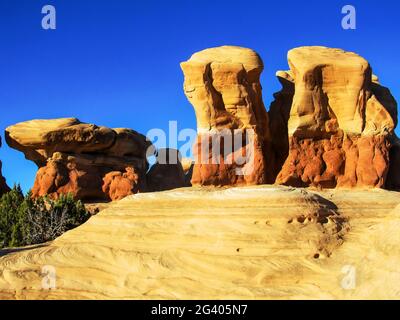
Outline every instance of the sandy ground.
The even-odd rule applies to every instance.
[[[321,192],[313,190],[274,186],[251,187],[224,189],[203,189],[189,188],[157,193],[135,195],[113,204],[81,226],[68,232],[51,243],[33,248],[25,248],[14,251],[2,251],[0,261],[0,298],[7,299],[278,299],[400,299],[400,194],[381,190],[359,191],[334,190]]]

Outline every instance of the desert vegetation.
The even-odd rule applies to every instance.
[[[65,232],[78,226],[88,220],[90,214],[85,208],[81,201],[75,201],[71,194],[61,195],[58,199],[54,200],[47,197],[42,197],[32,198],[31,191],[24,195],[19,185],[15,185],[13,189],[0,197],[0,248],[13,247],[17,247],[42,243],[53,240]]]

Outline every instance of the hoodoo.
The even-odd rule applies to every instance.
[[[74,118],[65,118],[50,120],[35,120],[19,123],[6,129],[6,139],[9,146],[23,152],[28,160],[34,161],[39,167],[32,192],[34,196],[48,195],[52,197],[57,197],[61,194],[72,193],[77,199],[88,200],[117,200],[146,189],[145,176],[148,166],[146,151],[152,145],[144,136],[133,130],[127,129],[115,129],[83,123]]]
[[[187,61],[180,64],[185,77],[184,88],[186,96],[194,107],[197,119],[198,136],[193,150],[196,156],[192,179],[192,185],[243,185],[260,184],[272,182],[272,174],[270,168],[273,158],[269,151],[269,142],[270,138],[268,116],[262,100],[260,80],[260,75],[263,70],[263,63],[260,57],[255,51],[246,48],[231,46],[224,46],[204,50],[195,54]]]
[[[288,52],[290,71],[277,73],[286,84],[282,92],[277,95],[271,115],[272,128],[277,125],[279,137],[285,128],[285,116],[289,116],[287,126],[287,143],[280,137],[274,147],[288,148],[288,155],[277,178],[276,183],[299,187],[312,186],[327,188],[342,187],[385,187],[388,179],[393,187],[399,184],[398,176],[390,172],[390,162],[396,161],[397,154],[392,143],[397,139],[394,132],[397,122],[397,105],[389,90],[380,85],[368,62],[357,54],[337,49],[322,47],[299,47]],[[281,108],[280,113],[276,111],[277,105]]]

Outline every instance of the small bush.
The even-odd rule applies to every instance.
[[[11,191],[3,195],[0,199],[0,248],[9,247],[16,247],[41,243],[53,240],[65,232],[78,226],[88,220],[90,215],[80,201],[75,201],[71,195],[62,195],[58,200],[53,200],[46,197],[32,198],[30,193],[24,196],[20,187],[16,185]]]

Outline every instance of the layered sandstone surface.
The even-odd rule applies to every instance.
[[[64,119],[44,120],[35,120],[19,123],[6,129],[6,140],[9,146],[24,153],[27,159],[35,162],[39,168],[32,191],[34,196],[48,195],[55,198],[62,193],[72,193],[76,198],[84,200],[117,200],[146,189],[145,176],[148,167],[146,152],[151,145],[144,136],[133,130],[121,128],[115,129],[83,123],[73,117]]]
[[[2,175],[2,163],[0,159],[0,196],[4,193],[9,191],[9,188],[4,177]],[[1,136],[0,138],[0,148],[1,146]]]
[[[263,69],[263,62],[257,53],[250,49],[232,46],[224,46],[207,49],[196,53],[187,61],[180,64],[185,77],[184,86],[185,94],[193,106],[196,114],[198,135],[194,150],[196,161],[193,170],[192,185],[245,185],[272,182],[269,166],[273,159],[268,152],[270,135],[269,131],[268,116],[262,100],[262,89],[260,83],[260,75]]]
[[[0,299],[87,299],[94,298],[111,299],[116,298],[129,299],[285,299],[289,298],[314,299],[318,298],[335,299],[343,298],[400,299],[398,286],[400,275],[398,268],[400,261],[400,200],[397,193],[377,189],[367,191],[355,190],[351,193],[339,190],[319,192],[280,186],[254,186],[226,189],[188,188],[156,193],[142,193],[116,202],[81,226],[68,232],[53,242],[36,247],[1,251],[0,266]],[[45,270],[54,270],[55,282],[47,282]],[[49,283],[55,284],[55,289],[45,289]]]
[[[288,154],[276,181],[277,183],[300,187],[305,186],[313,186],[326,188],[343,187],[385,187],[389,179],[392,186],[398,186],[400,182],[393,166],[393,172],[389,172],[392,163],[396,162],[397,155],[394,130],[397,124],[397,105],[389,90],[379,84],[377,77],[372,75],[372,68],[365,59],[354,53],[323,47],[299,47],[288,52],[290,71],[277,73],[284,82],[283,92],[277,94],[270,112],[272,129],[281,137],[274,141],[275,149],[287,150]],[[287,136],[282,139],[282,133],[287,129]]]

